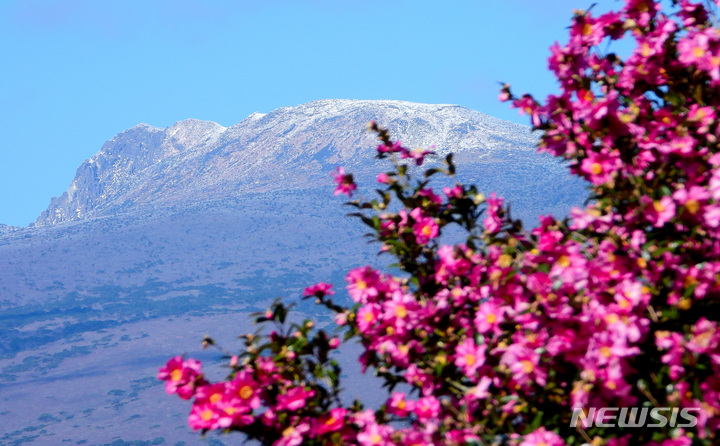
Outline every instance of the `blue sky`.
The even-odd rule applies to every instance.
[[[516,92],[530,92],[541,98],[557,89],[545,66],[550,44],[565,39],[573,8],[587,8],[592,1],[560,0],[349,1],[330,0],[204,1],[178,0],[65,1],[5,0],[0,3],[0,185],[0,223],[25,226],[69,186],[77,167],[116,134],[141,122],[164,128],[187,117],[213,121],[229,127],[255,111],[262,112],[324,98],[391,99],[419,102],[459,104],[504,119],[527,123],[526,119],[496,100],[500,81],[510,82]],[[622,6],[615,0],[599,0],[601,8]]]

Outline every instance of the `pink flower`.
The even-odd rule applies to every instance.
[[[396,141],[390,146],[389,146],[382,144],[377,146],[377,152],[381,154],[388,153],[395,153],[400,152],[404,150],[408,150],[403,148],[400,141]]]
[[[331,290],[333,284],[329,284],[322,282],[317,284],[306,288],[305,289],[302,295],[304,297],[308,297],[312,296],[323,297],[327,295],[334,295],[334,291]]]
[[[220,427],[219,424],[220,415],[217,408],[213,405],[209,403],[203,404],[194,404],[192,407],[191,412],[188,418],[188,423],[192,429],[196,430],[205,429],[216,429]]]
[[[371,302],[376,300],[379,292],[378,287],[381,286],[379,273],[367,265],[366,267],[357,268],[352,270],[347,274],[346,279],[348,283],[347,289],[353,301],[359,303]]]
[[[377,177],[377,181],[382,184],[391,184],[393,181],[393,179],[385,173],[380,173]]]
[[[215,404],[227,398],[227,386],[225,382],[218,383],[199,386],[198,385],[195,396],[196,398],[195,403],[198,404],[206,403]]]
[[[434,218],[423,216],[422,209],[416,207],[409,215],[415,220],[415,224],[413,226],[413,232],[416,238],[417,243],[421,245],[427,244],[432,239],[437,237],[439,233],[439,227]]]
[[[413,401],[406,400],[406,395],[401,392],[394,392],[391,397],[386,404],[388,414],[389,413],[400,417],[404,417],[414,410],[414,405],[415,405]]]
[[[294,423],[282,430],[280,438],[272,444],[274,446],[298,446],[303,443],[304,435],[310,431],[310,424],[306,422],[299,423]]]
[[[447,187],[442,188],[444,194],[445,193],[448,198],[460,198],[463,196],[464,192],[463,188],[460,186],[455,186],[451,188]]]
[[[678,55],[678,61],[686,65],[696,64],[697,65],[705,65],[705,59],[710,56],[708,50],[708,36],[702,33],[695,33],[679,40],[677,45]]]
[[[215,426],[209,429],[227,428],[233,426],[242,426],[252,424],[253,418],[250,414],[251,408],[235,397],[235,390],[231,383],[222,382],[216,384],[200,386],[197,390],[195,404],[199,408],[193,411],[189,419],[189,423],[196,429],[200,428],[207,429],[204,425],[209,423]]]
[[[431,203],[435,205],[441,205],[443,201],[441,197],[436,194],[435,194],[431,188],[424,188],[418,192],[418,196],[427,198],[427,200]]]
[[[352,174],[346,174],[343,167],[337,167],[331,174],[333,178],[337,185],[334,195],[345,194],[352,197],[352,191],[356,190],[357,187],[353,180]]]
[[[520,113],[530,115],[533,126],[539,126],[541,121],[539,112],[540,108],[533,98],[529,95],[525,94],[522,98],[513,101],[513,107],[519,109]]]
[[[384,446],[393,444],[389,439],[393,429],[389,426],[379,425],[373,422],[365,425],[362,431],[357,436],[358,443],[362,446]]]
[[[391,294],[391,298],[383,303],[383,320],[387,323],[391,324],[396,332],[402,333],[406,332],[406,327],[414,317],[418,310],[419,306],[413,294],[405,293],[400,290],[396,290]]]
[[[474,319],[474,325],[479,333],[486,333],[491,331],[498,336],[501,332],[499,325],[503,322],[504,318],[503,314],[505,309],[490,302],[485,302],[480,304],[480,305]]]
[[[342,429],[345,425],[345,418],[348,412],[346,409],[340,408],[333,408],[328,415],[322,416],[315,421],[313,431],[314,435],[322,435]]]
[[[491,193],[490,197],[487,200],[487,217],[483,221],[486,230],[492,233],[498,232],[502,224],[502,220],[500,217],[499,213],[504,200],[503,198],[497,198],[495,193]]]
[[[195,394],[196,381],[202,378],[201,371],[201,362],[193,359],[184,360],[183,356],[176,356],[168,361],[165,366],[160,368],[158,372],[158,379],[166,381],[165,386],[166,392],[169,394],[177,393],[180,398],[185,399],[189,399]]]
[[[433,154],[434,152],[428,150],[424,150],[420,148],[409,150],[401,150],[401,159],[407,159],[409,158],[414,160],[418,166],[422,165],[425,156],[429,154]]]
[[[462,369],[463,373],[470,377],[474,376],[478,368],[485,364],[485,345],[477,346],[472,339],[466,338],[462,343],[458,345],[455,351],[455,365]]]
[[[306,390],[301,387],[293,387],[284,394],[278,395],[277,400],[278,402],[275,408],[277,410],[281,410],[296,411],[304,407],[305,407],[307,400],[315,395],[315,390]]]
[[[492,378],[487,376],[483,376],[475,387],[471,389],[471,393],[468,395],[473,399],[485,399],[491,395],[488,390],[490,386],[491,386],[493,382]]]
[[[258,382],[253,379],[252,374],[249,370],[244,370],[236,373],[234,380],[229,383],[229,392],[232,393],[234,398],[239,400],[242,404],[256,410],[260,405],[260,386]]]
[[[438,416],[440,412],[440,401],[433,396],[426,396],[421,398],[416,402],[413,410],[417,417],[420,422],[426,422]]]
[[[587,179],[595,185],[600,185],[608,182],[619,168],[621,164],[617,154],[604,151],[600,153],[591,152],[588,156],[588,158],[583,159],[580,166],[580,171],[584,173]]]
[[[676,215],[676,207],[672,198],[668,196],[664,196],[659,200],[653,201],[646,196],[642,196],[643,201],[646,205],[646,219],[656,227],[662,227]]]
[[[546,429],[542,427],[537,429],[531,433],[524,436],[522,441],[519,446],[565,446],[566,444],[559,435],[553,432],[544,430]]]
[[[688,350],[696,353],[705,354],[716,350],[720,341],[720,333],[717,328],[717,324],[702,317],[701,317],[693,328],[693,337],[686,343]]]
[[[380,314],[380,307],[376,304],[368,304],[358,309],[356,322],[357,320],[358,329],[361,333],[365,333],[369,331],[376,323]]]
[[[694,216],[699,214],[702,215],[703,207],[710,197],[710,193],[705,188],[698,186],[693,186],[676,190],[673,194],[673,198],[679,205],[683,206],[687,216]]]
[[[532,348],[525,347],[519,344],[512,344],[507,349],[501,358],[501,363],[507,366],[512,374],[512,378],[521,386],[526,385],[533,381],[542,386],[546,384],[547,373],[539,366],[540,358],[539,354]]]

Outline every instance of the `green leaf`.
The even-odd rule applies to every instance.
[[[533,432],[541,426],[542,420],[544,413],[543,411],[539,411],[528,426],[526,430],[526,434]]]

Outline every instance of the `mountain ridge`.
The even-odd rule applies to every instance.
[[[535,142],[528,127],[500,120],[460,106],[448,104],[422,104],[400,101],[344,100],[330,99],[314,101],[294,107],[283,107],[267,113],[253,113],[235,125],[226,127],[211,121],[185,119],[163,129],[142,123],[120,133],[103,144],[99,151],[79,167],[69,188],[60,197],[55,197],[34,223],[40,226],[85,218],[94,214],[108,214],[135,206],[241,195],[247,193],[303,187],[326,183],[332,167],[342,164],[358,172],[367,171],[375,165],[369,148],[376,144],[374,136],[365,131],[365,124],[373,119],[390,128],[394,138],[412,146],[433,146],[438,153],[473,151],[480,156],[511,144],[518,150],[530,150]]]

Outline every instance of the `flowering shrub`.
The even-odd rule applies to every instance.
[[[278,302],[257,321],[277,325],[267,338],[247,336],[245,351],[231,359],[232,372],[225,382],[207,383],[196,361],[176,356],[159,372],[168,392],[194,399],[189,421],[194,430],[237,430],[268,445],[318,444],[401,445],[461,444],[534,446],[591,445],[626,446],[717,445],[720,422],[720,214],[720,33],[707,6],[686,0],[673,1],[667,12],[654,0],[627,0],[621,11],[595,16],[590,12],[576,12],[567,45],[553,45],[549,65],[562,89],[542,104],[529,95],[515,97],[506,85],[500,97],[530,116],[534,128],[541,132],[539,150],[566,159],[572,173],[592,183],[591,204],[562,221],[546,215],[530,233],[512,218],[502,199],[455,181],[451,155],[440,166],[419,170],[428,151],[406,149],[375,123],[370,124],[381,140],[376,157],[392,161],[392,169],[379,175],[378,199],[350,201],[381,245],[381,251],[397,258],[397,276],[368,267],[354,269],[346,277],[351,307],[333,301],[331,285],[320,283],[303,293],[333,311],[346,340],[359,339],[365,350],[359,361],[383,379],[391,389],[387,402],[375,412],[357,403],[344,407],[339,400],[339,368],[331,354],[340,342],[309,322],[288,324],[286,307]],[[695,409],[697,423],[680,426],[674,420],[651,427],[635,427],[593,419],[591,408],[607,407]],[[630,37],[637,45],[628,59],[598,50],[599,44]],[[337,192],[351,194],[356,188],[351,175],[336,170]],[[443,245],[442,233],[451,226],[463,230],[463,244]],[[435,175],[448,175],[454,185],[433,191],[431,181]],[[591,415],[572,427],[571,418],[576,407]],[[407,383],[408,392],[393,391],[398,383]]]

